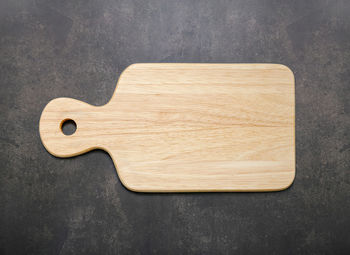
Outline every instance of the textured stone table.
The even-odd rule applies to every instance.
[[[48,1],[2,0],[0,4],[0,235],[0,254],[234,254],[332,254],[349,253],[350,206],[349,202],[350,140],[350,94],[350,3],[346,1],[133,1]],[[127,65],[137,62],[205,62],[209,63],[270,62],[288,65],[294,72],[296,80],[296,144],[297,172],[294,184],[286,191],[271,193],[144,194],[130,192],[124,188],[117,177],[112,161],[106,153],[98,150],[72,159],[58,159],[46,152],[39,139],[38,124],[41,111],[50,99],[63,96],[71,97],[96,105],[107,103],[120,73]]]

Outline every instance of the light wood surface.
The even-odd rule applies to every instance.
[[[284,65],[274,64],[135,64],[128,67],[121,75],[112,99],[105,106],[93,106],[71,98],[57,98],[48,103],[42,113],[40,121],[40,135],[45,148],[52,154],[59,157],[70,157],[98,148],[107,151],[112,158],[121,181],[130,190],[148,192],[252,191],[269,191],[286,189],[293,182],[295,174],[295,102],[294,79],[292,71]],[[64,135],[61,129],[61,122],[67,119],[73,119],[77,125],[77,131],[71,136]]]

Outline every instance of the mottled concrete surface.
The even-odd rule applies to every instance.
[[[126,1],[0,0],[0,195],[0,254],[333,254],[350,254],[350,176],[350,106],[350,1],[172,1]],[[112,94],[119,75],[124,68],[135,62],[269,62],[286,64],[293,70],[296,78],[296,122],[297,174],[294,184],[287,191],[267,193],[138,194],[128,191],[121,185],[109,155],[97,150],[72,159],[58,159],[48,154],[40,142],[38,127],[40,113],[49,100],[61,96],[72,97],[96,105],[107,103]]]

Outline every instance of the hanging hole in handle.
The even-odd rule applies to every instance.
[[[63,133],[64,134],[68,136],[74,134],[77,128],[76,122],[74,120],[70,119],[66,119],[62,121],[60,125],[60,128]]]

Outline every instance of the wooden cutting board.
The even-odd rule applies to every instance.
[[[52,154],[58,157],[69,157],[78,155],[94,149],[104,149],[112,158],[121,181],[129,190],[147,192],[192,192],[215,191],[270,191],[286,189],[293,182],[295,174],[295,101],[294,78],[292,71],[287,66],[276,64],[163,64],[135,64],[130,66],[121,74],[115,91],[110,101],[105,106],[95,106],[70,98],[57,98],[48,103],[42,113],[40,121],[40,135],[45,148]],[[75,121],[77,126],[76,132],[69,136],[62,133],[61,124],[68,119]]]

